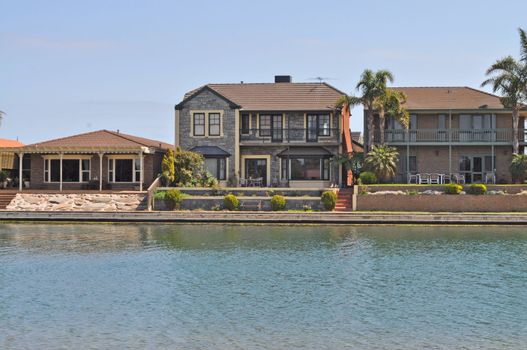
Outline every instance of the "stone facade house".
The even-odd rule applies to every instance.
[[[343,152],[343,139],[351,140],[349,133],[349,114],[342,118],[340,110],[335,107],[337,99],[344,93],[325,83],[293,83],[290,76],[275,76],[275,83],[208,84],[187,93],[182,101],[175,106],[175,145],[187,150],[193,150],[204,155],[206,168],[224,185],[236,186],[252,184],[273,187],[313,187],[322,188],[342,184],[342,169],[331,159],[336,155]]]
[[[28,187],[32,189],[61,190],[75,190],[86,189],[101,190],[105,189],[118,190],[142,190],[149,186],[161,171],[161,164],[163,156],[168,149],[173,149],[172,145],[158,141],[107,130],[96,131],[37,143],[25,146],[11,148],[11,151],[16,153],[21,166],[19,166],[19,178],[24,179],[19,184],[19,190]],[[26,159],[28,165],[23,165]]]
[[[513,131],[511,110],[504,107],[498,96],[468,87],[396,87],[395,89],[408,95],[405,106],[411,115],[409,128],[407,132],[401,124],[389,117],[386,120],[385,130],[380,130],[378,116],[374,119],[374,143],[379,143],[383,131],[385,144],[396,147],[399,154],[396,182],[408,182],[413,174],[431,173],[463,175],[467,183],[486,183],[490,182],[507,183],[511,181],[509,167],[512,157],[512,150]],[[526,142],[525,121],[527,111],[522,111],[519,129],[520,153],[523,153]],[[364,120],[364,132],[367,148],[368,144],[367,137],[368,133],[366,120]]]

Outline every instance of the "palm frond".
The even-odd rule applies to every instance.
[[[518,28],[520,36],[520,41],[521,45],[520,50],[520,59],[525,63],[527,63],[527,33],[522,28]]]

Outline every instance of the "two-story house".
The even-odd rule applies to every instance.
[[[183,101],[175,106],[175,146],[201,153],[205,159],[205,167],[224,185],[228,184],[232,186],[251,184],[251,180],[257,180],[256,185],[288,187],[315,187],[322,188],[341,184],[342,170],[331,158],[343,151],[343,118],[341,112],[335,107],[337,99],[345,93],[325,83],[293,83],[290,76],[276,76],[273,83],[208,84],[185,94]],[[348,124],[346,120],[347,137],[350,141]]]
[[[468,87],[398,87],[393,89],[406,93],[407,99],[405,106],[410,113],[409,130],[405,130],[397,121],[387,117],[384,133],[385,144],[396,147],[399,154],[398,168],[396,182],[408,182],[410,174],[428,173],[449,174],[460,174],[464,176],[467,183],[495,182],[504,183],[511,181],[509,167],[512,157],[512,150],[513,131],[511,110],[504,107],[497,96]],[[522,110],[519,129],[520,151],[522,153],[526,142],[524,124],[527,112]],[[378,119],[375,119],[374,143],[380,143],[380,133]],[[368,135],[367,124],[365,120],[365,135]]]

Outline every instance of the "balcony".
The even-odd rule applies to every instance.
[[[501,129],[421,129],[407,130],[401,129],[384,131],[385,143],[393,145],[419,144],[424,145],[446,145],[450,144],[465,145],[491,144],[500,145],[512,145],[513,129],[507,128]],[[519,129],[519,141],[521,145],[525,145],[527,138],[527,129]],[[380,142],[380,131],[376,130],[375,135],[375,143]]]
[[[341,140],[341,134],[339,128],[326,128],[322,129],[312,128],[294,129],[296,128],[272,129],[263,129],[257,128],[255,129],[240,129],[240,145],[247,145],[271,144],[294,143],[300,144],[307,143],[313,143],[331,145],[338,145]]]

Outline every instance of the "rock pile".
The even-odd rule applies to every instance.
[[[144,197],[142,194],[24,194],[18,193],[7,207],[6,210],[33,211],[131,211],[138,210],[141,203]]]

